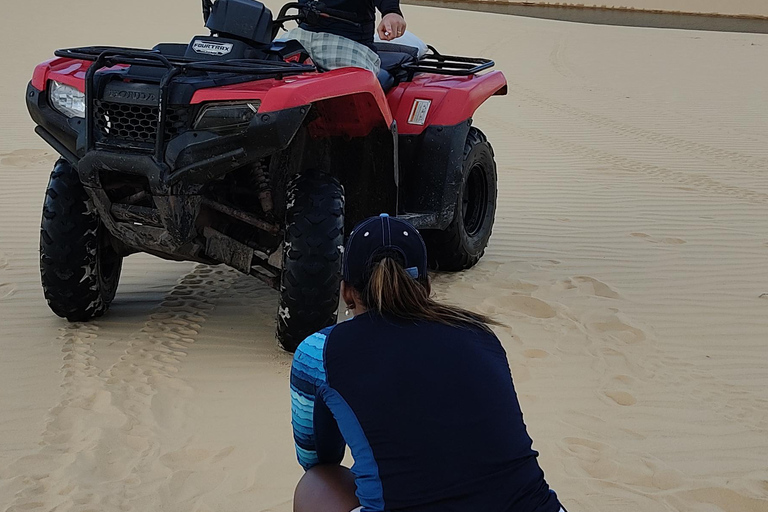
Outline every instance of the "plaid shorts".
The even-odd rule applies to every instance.
[[[313,32],[297,27],[288,32],[280,39],[287,40],[296,40],[305,48],[318,68],[326,71],[346,67],[356,67],[366,69],[374,73],[378,73],[380,66],[380,58],[374,51],[362,44],[338,35],[322,32]]]

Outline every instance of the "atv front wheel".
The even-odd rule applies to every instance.
[[[306,337],[326,327],[336,323],[338,306],[344,223],[344,191],[339,181],[328,175],[313,171],[300,174],[289,183],[287,194],[288,203],[286,209],[285,237],[277,328],[278,344],[287,351],[293,352]]]
[[[110,243],[109,235],[99,218],[92,203],[79,179],[77,172],[64,160],[59,160],[52,171],[46,194],[41,225],[40,248],[41,279],[45,297],[52,312],[73,322],[84,321],[101,316],[107,311],[115,295],[122,266],[122,257],[115,252]]]
[[[427,248],[430,267],[435,270],[458,271],[473,267],[483,255],[491,235],[495,215],[497,196],[497,176],[493,150],[485,135],[478,128],[471,127],[464,147],[462,182],[453,220],[445,230],[424,230],[423,235]]]

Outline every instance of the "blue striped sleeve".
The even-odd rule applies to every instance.
[[[323,353],[327,337],[333,327],[330,327],[310,336],[301,343],[294,354],[290,380],[290,389],[293,433],[298,461],[305,470],[325,461],[321,461],[318,452],[317,427],[315,423],[315,402],[318,395],[318,391],[327,381],[323,360]]]

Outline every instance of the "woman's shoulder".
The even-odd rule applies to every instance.
[[[303,366],[313,368],[319,371],[322,370],[325,347],[329,336],[331,332],[336,326],[330,326],[312,334],[303,340],[299,345],[294,353],[293,360],[294,366]]]
[[[368,312],[352,319],[338,324],[331,328],[333,339],[351,336],[358,340],[361,335],[373,335],[384,334],[397,337],[402,336],[406,337],[415,336],[420,338],[433,337],[443,340],[449,339],[473,341],[495,345],[501,347],[500,341],[492,330],[468,323],[462,323],[450,324],[434,320],[400,318]]]

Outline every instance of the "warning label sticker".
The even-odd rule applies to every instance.
[[[411,110],[408,120],[408,124],[419,125],[424,125],[431,105],[431,100],[420,99],[416,99]]]

